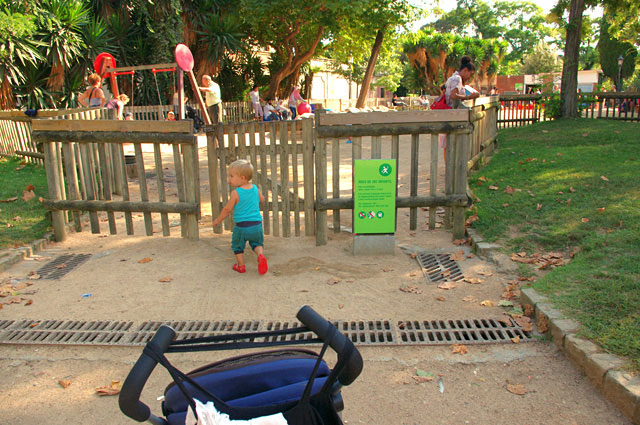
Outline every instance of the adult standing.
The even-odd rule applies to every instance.
[[[93,73],[88,76],[88,81],[90,85],[83,93],[79,95],[78,99],[78,103],[85,107],[102,107],[106,101],[103,90],[100,88],[102,79],[97,73]]]
[[[261,106],[260,101],[259,87],[256,85],[254,85],[251,91],[247,95],[251,102],[254,113],[255,119],[261,121],[263,118],[263,110]]]
[[[203,75],[202,80],[203,87],[199,89],[205,93],[205,102],[212,125],[221,122],[221,95],[220,86],[212,80],[211,76],[207,75]]]
[[[288,104],[289,108],[291,111],[291,118],[292,120],[296,118],[297,112],[297,102],[300,101],[304,101],[298,90],[295,86],[289,97]]]
[[[476,91],[468,93],[465,90],[465,84],[473,78],[476,68],[469,56],[463,56],[461,59],[461,64],[459,70],[455,72],[446,82],[446,90],[445,94],[446,98],[446,103],[453,109],[458,108],[463,100],[468,100],[478,98],[480,94]]]

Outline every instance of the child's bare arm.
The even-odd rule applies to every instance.
[[[230,197],[227,203],[223,208],[219,215],[213,222],[214,227],[220,224],[224,219],[230,215],[239,199],[238,195],[236,190],[233,190],[230,195]]]
[[[262,193],[258,187],[258,191],[260,203],[264,203],[265,201],[265,199]]]

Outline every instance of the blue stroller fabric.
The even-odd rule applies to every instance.
[[[164,355],[145,346],[144,352],[167,369],[175,381],[165,392],[163,411],[170,425],[183,425],[188,405],[195,411],[194,397],[202,402],[213,401],[217,410],[228,415],[231,420],[246,420],[281,413],[290,425],[343,425],[336,409],[335,395],[339,393],[340,386],[337,379],[352,355],[354,349],[351,344],[331,371],[322,358],[332,338],[333,332],[317,354],[307,350],[282,350],[238,357],[209,365],[185,374],[171,365]]]

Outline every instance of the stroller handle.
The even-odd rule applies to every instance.
[[[129,417],[139,422],[142,422],[153,419],[158,419],[152,415],[148,406],[139,400],[142,390],[145,385],[147,380],[157,364],[155,360],[143,353],[137,361],[122,385],[122,389],[119,395],[119,406],[122,412]],[[157,352],[164,353],[174,339],[176,335],[175,331],[170,326],[162,325],[147,345],[154,349]]]
[[[348,348],[352,348],[352,353],[345,367],[337,378],[342,385],[349,385],[358,377],[363,368],[363,360],[359,352],[350,339],[336,329],[330,345],[337,353],[339,359],[343,358]],[[324,341],[326,341],[330,329],[336,327],[324,318],[308,305],[304,305],[297,313],[297,318],[307,327],[315,333]]]

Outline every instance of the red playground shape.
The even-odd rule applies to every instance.
[[[110,53],[102,52],[96,58],[94,62],[94,68],[95,72],[99,74],[103,78],[108,78],[110,73],[106,72],[107,67],[112,68],[116,68],[116,62],[114,57]],[[108,60],[107,62],[106,59],[110,59],[110,64]]]

